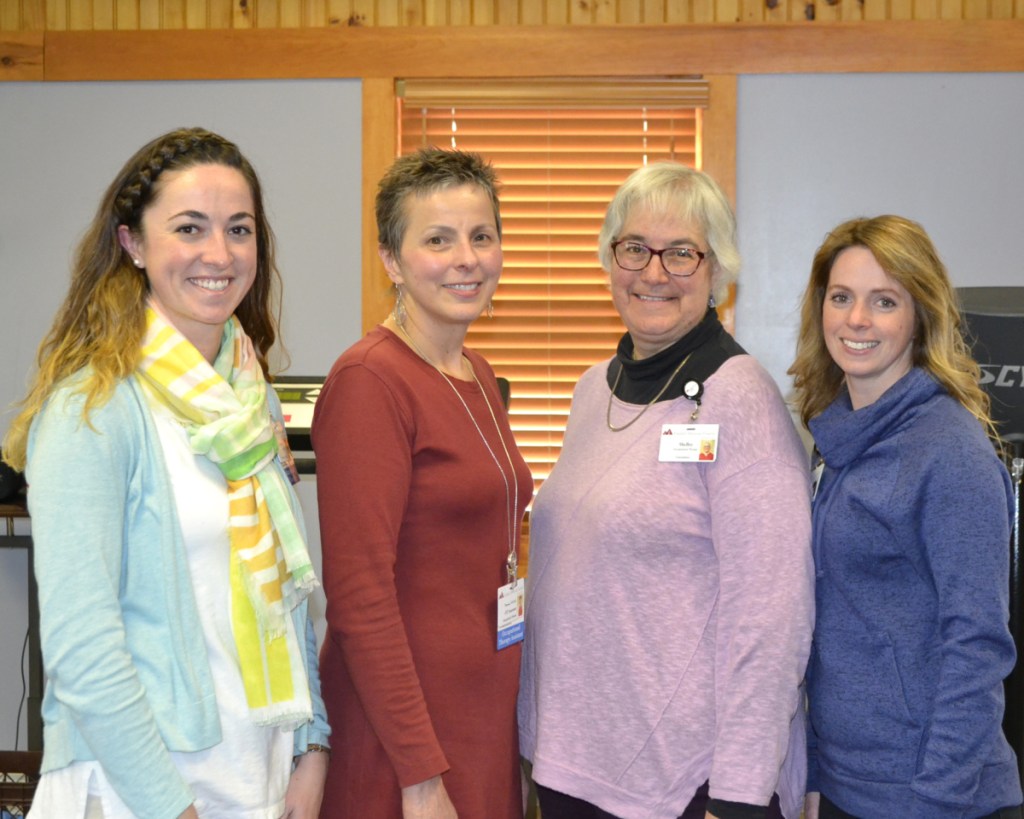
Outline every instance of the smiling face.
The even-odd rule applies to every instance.
[[[915,313],[913,299],[903,286],[888,275],[866,247],[854,246],[839,252],[831,268],[822,310],[822,320],[825,343],[832,358],[843,372],[854,409],[870,405],[912,368]]]
[[[407,224],[398,256],[381,247],[380,254],[391,280],[402,289],[403,301],[409,321],[421,332],[438,341],[454,338],[460,342],[470,323],[480,315],[495,292],[502,268],[502,251],[492,202],[488,194],[477,185],[467,184],[443,188],[423,195],[411,195],[405,203]]]
[[[201,164],[183,170],[166,172],[160,177],[156,196],[143,213],[140,231],[133,233],[126,225],[119,228],[119,241],[145,271],[155,307],[211,362],[219,350],[224,326],[255,281],[257,266],[257,252],[255,210],[249,185],[239,171],[223,165]]]
[[[657,256],[640,272],[622,269],[612,258],[610,278],[612,300],[632,339],[637,358],[646,358],[675,343],[698,324],[706,313],[711,294],[714,263],[702,230],[696,223],[673,214],[652,211],[646,205],[635,209],[623,223],[618,240],[634,240],[657,250],[670,247],[688,246],[709,254],[693,275],[684,278],[667,274]]]

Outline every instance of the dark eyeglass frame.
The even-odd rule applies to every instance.
[[[656,255],[659,259],[663,268],[668,275],[679,278],[687,278],[694,275],[708,254],[689,246],[679,246],[655,249],[635,240],[619,240],[611,243],[612,255],[616,262],[622,269],[637,272],[644,270],[651,262]],[[698,258],[698,262],[689,273],[677,273],[670,271],[665,265],[662,253],[675,250],[686,249],[692,251]],[[650,254],[646,262],[640,267],[628,267],[621,262],[616,251],[619,245],[628,244],[644,248]]]

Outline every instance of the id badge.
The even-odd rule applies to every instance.
[[[664,424],[662,428],[659,446],[659,462],[714,462],[717,458],[719,424]]]
[[[272,419],[272,426],[276,438],[278,450],[278,457],[286,475],[293,486],[300,481],[300,478],[288,440],[286,430],[283,424],[275,419]]]
[[[525,635],[525,578],[519,578],[515,582],[499,587],[497,594],[497,649],[500,650],[522,641]]]

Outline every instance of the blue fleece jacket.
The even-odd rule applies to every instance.
[[[1008,627],[1008,554],[1012,505],[1010,480],[980,424],[927,373],[915,368],[871,405],[854,411],[845,392],[809,426],[826,464],[813,505],[817,616],[808,680],[811,756],[809,790],[818,790],[844,810],[865,819],[899,816],[914,819],[974,818],[1022,801],[1016,759],[1001,730],[1004,702],[1002,681],[1014,667],[1015,649]]]
[[[178,772],[168,751],[199,751],[221,741],[217,703],[172,490],[158,434],[141,389],[133,377],[119,383],[108,402],[83,418],[83,395],[68,387],[59,389],[32,423],[27,473],[39,596],[41,642],[47,681],[42,708],[44,724],[44,773],[80,760],[98,760],[118,794],[139,819],[174,819],[195,799]],[[295,731],[295,753],[304,752],[308,743],[325,744],[330,733],[320,693],[315,638],[305,602],[292,613],[309,674],[314,719]],[[267,390],[272,409],[279,416],[275,393]]]

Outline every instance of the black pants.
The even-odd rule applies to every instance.
[[[845,812],[829,800],[822,793],[820,801],[819,819],[857,819],[857,817]],[[985,816],[979,819],[1022,819],[1022,807],[1019,806],[1003,808]]]
[[[613,815],[589,803],[571,796],[537,785],[538,796],[542,819],[619,819]],[[708,798],[709,786],[707,782],[699,788],[679,819],[704,819]],[[768,809],[767,819],[783,819],[777,796],[773,796],[772,802]]]

